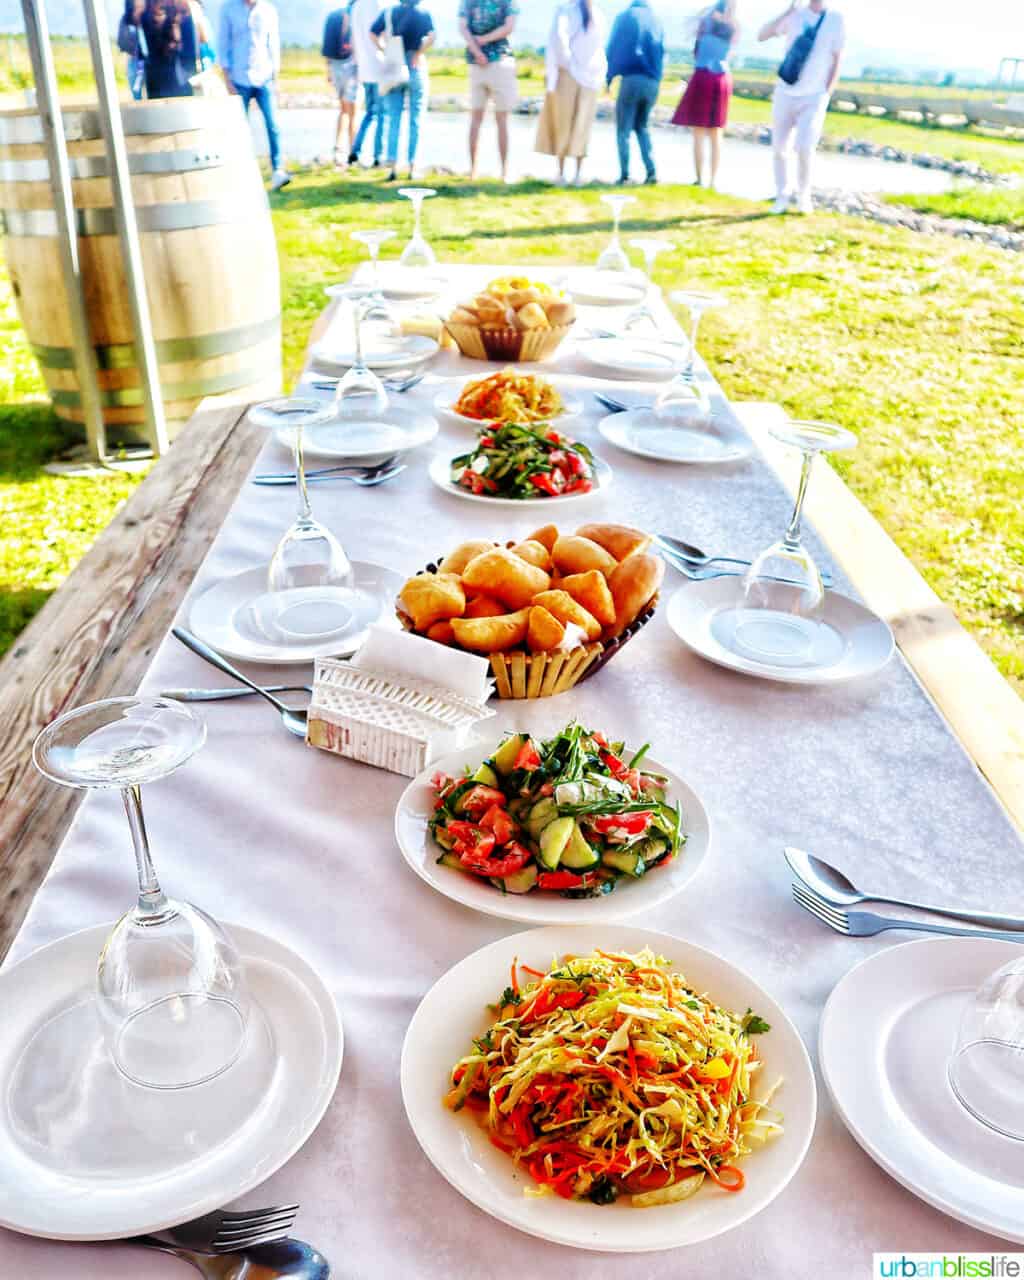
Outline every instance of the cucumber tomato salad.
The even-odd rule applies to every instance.
[[[647,745],[634,752],[574,722],[547,742],[521,734],[511,735],[472,773],[459,779],[439,772],[433,779],[435,802],[429,822],[430,832],[442,851],[438,862],[452,869],[490,881],[495,888],[506,893],[552,892],[568,897],[595,897],[612,891],[620,879],[639,879],[675,857],[684,842],[679,805],[667,802],[667,777],[641,767]]]

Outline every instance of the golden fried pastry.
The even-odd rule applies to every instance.
[[[531,541],[538,542],[545,546],[550,554],[559,536],[559,532],[557,528],[554,524],[548,524],[528,535],[527,541]]]
[[[451,622],[447,620],[443,620],[435,623],[426,631],[427,638],[443,644],[450,645],[454,643],[454,634]]]
[[[601,634],[601,623],[570,595],[562,590],[547,590],[534,597],[534,607],[542,606],[563,624],[573,623],[582,629],[588,641],[596,640]]]
[[[646,552],[637,552],[621,562],[611,575],[608,582],[615,605],[615,620],[607,630],[609,636],[619,634],[640,614],[659,588],[665,571],[664,561]]]
[[[599,570],[592,570],[586,573],[570,575],[561,580],[561,588],[588,611],[603,625],[610,625],[615,621],[616,611],[614,600],[606,578]]]
[[[492,597],[485,595],[478,595],[468,602],[463,616],[467,618],[493,617],[507,614],[507,607]]]
[[[495,543],[485,540],[473,540],[461,544],[445,557],[439,567],[439,572],[461,575],[466,566],[475,556],[493,548]]]
[[[510,290],[505,296],[508,305],[517,311],[530,303],[541,303],[543,298],[540,290],[533,286]]]
[[[444,573],[438,574],[424,573],[416,576],[407,581],[399,594],[399,599],[417,631],[425,632],[437,621],[461,616],[466,606],[465,594],[458,575]]]
[[[494,547],[471,560],[463,571],[462,582],[474,591],[494,596],[512,609],[521,609],[530,603],[535,595],[546,589],[549,583],[549,574],[505,548]]]
[[[546,299],[543,304],[549,324],[553,327],[571,324],[575,319],[575,307],[573,302],[556,298],[554,299]]]
[[[612,573],[617,565],[617,561],[610,553],[597,543],[583,536],[577,535],[562,535],[557,540],[552,550],[552,558],[557,569],[564,575],[584,573],[596,569],[606,574]]]
[[[486,654],[503,651],[522,645],[526,639],[531,611],[529,608],[522,608],[516,612],[498,617],[466,618],[453,619],[452,625],[456,642],[463,648]]]
[[[622,561],[629,556],[641,551],[645,551],[651,542],[651,536],[632,527],[613,524],[590,524],[579,527],[576,535],[587,538],[601,546],[618,561]]]
[[[472,310],[465,306],[456,306],[452,312],[450,318],[450,323],[477,326],[479,322],[477,314]]]
[[[550,327],[548,318],[542,306],[536,302],[530,302],[521,308],[516,314],[516,318],[520,327],[527,330],[546,328]]]
[[[541,542],[529,539],[516,545],[512,549],[516,555],[546,571],[550,569],[551,565],[550,553],[547,547]]]
[[[543,606],[535,605],[529,609],[529,620],[527,634],[527,645],[531,652],[550,652],[560,645],[565,635],[565,626]]]

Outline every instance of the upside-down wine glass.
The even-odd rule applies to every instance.
[[[850,450],[858,443],[855,434],[831,423],[787,419],[769,430],[775,438],[802,451],[802,467],[792,514],[783,537],[757,555],[741,580],[737,602],[733,608],[731,648],[762,663],[791,666],[817,665],[827,659],[821,648],[825,592],[817,565],[801,538],[801,517],[813,463],[819,453]]]
[[[367,288],[351,287],[341,296],[347,297],[351,308],[354,340],[354,361],[335,386],[334,403],[337,418],[363,418],[384,413],[389,403],[388,393],[382,380],[366,363],[363,350],[363,322],[372,316],[375,304],[372,294]]]
[[[395,314],[386,301],[383,292],[379,266],[380,247],[397,233],[388,227],[351,231],[351,238],[362,244],[367,250],[370,262],[369,291],[367,295],[367,307],[366,318],[386,320],[390,325],[395,325]]]
[[[955,1097],[970,1114],[987,1127],[1009,1138],[1024,1142],[1024,960],[1015,959],[990,975],[970,997],[962,1012],[951,1056],[947,1066],[947,1076]]]
[[[728,303],[726,297],[720,293],[691,289],[673,291],[670,295],[672,301],[689,309],[691,318],[688,353],[685,366],[661,391],[655,401],[655,413],[659,416],[668,418],[691,415],[695,402],[703,413],[710,414],[710,402],[706,392],[696,377],[697,336],[701,317],[705,312],[723,307]]]
[[[430,268],[435,266],[437,261],[435,253],[422,234],[422,208],[424,200],[437,194],[435,189],[420,187],[404,187],[398,189],[398,195],[411,201],[414,213],[414,227],[412,236],[404,248],[400,257],[400,265],[411,268]]]
[[[653,279],[653,275],[656,259],[660,253],[675,248],[674,243],[666,240],[646,237],[630,238],[629,247],[638,249],[644,256],[646,273],[648,278],[648,290],[643,302],[626,316],[624,327],[627,333],[646,323],[657,330],[658,320],[652,306],[652,298],[658,291]]]
[[[245,1043],[250,1002],[239,952],[221,926],[196,906],[167,897],[161,887],[152,860],[142,806],[141,787],[177,771],[205,741],[205,723],[188,708],[166,698],[114,698],[76,708],[49,724],[36,739],[33,756],[37,768],[52,781],[74,788],[120,789],[134,846],[138,883],[137,904],[117,922],[100,952],[97,971],[97,1001],[106,1041],[117,1069],[134,1084],[154,1089],[177,1090],[201,1084],[223,1073],[239,1058]]]
[[[599,256],[596,266],[597,270],[624,272],[631,270],[630,260],[621,245],[620,236],[620,225],[622,213],[625,207],[635,200],[634,196],[617,193],[609,193],[601,195],[601,200],[611,208],[613,220],[613,231],[609,243]]]

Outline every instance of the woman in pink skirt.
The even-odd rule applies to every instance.
[[[695,68],[672,119],[673,124],[689,127],[692,131],[696,177],[695,185],[702,185],[705,168],[705,150],[710,149],[709,187],[714,188],[719,167],[721,136],[727,119],[732,87],[729,58],[739,34],[739,27],[735,18],[735,0],[719,0],[699,18],[694,54]]]

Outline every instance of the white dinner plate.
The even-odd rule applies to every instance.
[[[639,278],[630,273],[593,270],[576,276],[569,281],[568,290],[575,301],[587,305],[608,306],[635,305],[643,301],[647,294],[649,284],[646,278]]]
[[[479,419],[470,417],[456,411],[454,406],[468,383],[480,381],[478,375],[461,381],[452,388],[440,390],[432,404],[435,410],[456,422],[475,430],[501,420],[497,419]],[[578,416],[582,413],[584,406],[582,399],[569,393],[556,380],[550,380],[562,396],[563,412],[545,420],[555,424],[562,423]]]
[[[588,923],[622,918],[656,907],[684,889],[702,867],[711,846],[711,830],[708,816],[697,794],[671,770],[645,758],[644,766],[669,778],[668,803],[679,802],[682,814],[682,829],[688,838],[674,859],[632,882],[621,878],[612,892],[598,898],[571,900],[554,893],[535,892],[523,895],[503,893],[480,878],[437,864],[443,851],[430,835],[426,823],[434,807],[430,779],[439,771],[460,777],[467,766],[474,770],[490,751],[486,745],[478,743],[433,763],[408,785],[399,801],[395,816],[396,839],[407,863],[430,886],[455,901],[494,917],[537,924]]]
[[[241,926],[228,926],[243,958],[254,1003],[243,1057],[228,1071],[204,1085],[177,1091],[156,1091],[132,1085],[118,1072],[103,1046],[94,996],[97,959],[111,926],[96,926],[60,939],[0,973],[0,1003],[5,1015],[0,1051],[0,1226],[50,1239],[105,1240],[150,1233],[201,1215],[245,1194],[280,1168],[315,1130],[334,1094],[342,1062],[343,1029],[332,997],[310,965],[276,940]]]
[[[439,454],[432,460],[428,472],[429,478],[441,490],[459,498],[492,506],[503,505],[518,507],[551,506],[584,500],[604,492],[611,486],[613,475],[611,467],[599,458],[594,458],[594,486],[588,493],[573,493],[554,496],[540,495],[522,499],[490,495],[474,494],[451,481],[451,459]]]
[[[764,663],[735,651],[728,643],[740,579],[732,576],[693,582],[680,588],[671,598],[666,615],[670,627],[686,646],[713,663],[752,676],[793,684],[833,684],[868,676],[880,670],[891,658],[895,647],[891,629],[882,619],[862,605],[836,591],[826,590],[820,645],[820,662],[801,666]]]
[[[959,1105],[945,1073],[962,1009],[975,988],[996,969],[1022,954],[1019,944],[990,939],[942,938],[920,940],[884,949],[866,958],[842,978],[828,999],[820,1022],[819,1055],[824,1081],[840,1115],[857,1142],[889,1175],[929,1204],[959,1221],[1014,1242],[1024,1242],[1024,1169],[1019,1142],[988,1129]]]
[[[653,339],[603,337],[582,339],[576,343],[576,351],[583,360],[601,374],[613,377],[664,380],[670,379],[683,368],[687,357],[688,347],[686,342],[664,342]]]
[[[402,1095],[410,1124],[421,1147],[440,1173],[469,1201],[501,1221],[541,1239],[580,1248],[610,1252],[645,1252],[694,1244],[733,1229],[765,1208],[786,1186],[804,1159],[814,1128],[816,1093],[812,1068],[800,1036],[778,1003],[751,977],[710,951],[672,936],[619,924],[557,926],[512,934],[470,955],[443,975],[425,996],[408,1027],[401,1060]],[[554,959],[599,948],[635,952],[648,946],[675,965],[691,985],[721,1005],[741,1013],[749,1007],[768,1020],[772,1030],[756,1038],[764,1068],[758,1073],[764,1089],[782,1077],[784,1082],[774,1103],[784,1114],[785,1132],[741,1161],[747,1186],[735,1194],[707,1185],[686,1202],[640,1210],[621,1200],[608,1206],[523,1194],[533,1181],[492,1145],[467,1108],[455,1115],[441,1104],[453,1067],[494,1020],[487,1009],[506,984],[513,960],[546,971]]]
[[[370,625],[382,617],[390,617],[404,578],[391,570],[367,562],[353,561],[355,599],[352,604],[356,619],[352,627],[339,636],[335,633],[325,636],[312,629],[302,629],[302,617],[297,618],[297,628],[286,624],[288,630],[275,641],[258,626],[252,612],[253,606],[266,601],[267,568],[261,567],[247,570],[215,583],[191,603],[189,627],[197,636],[226,657],[236,660],[276,665],[292,665],[312,662],[315,658],[345,656],[354,652],[360,645]],[[315,605],[313,594],[294,593],[296,607]],[[305,593],[315,593],[317,589],[307,588]]]
[[[303,429],[304,452],[309,456],[337,460],[355,460],[368,464],[381,461],[393,455],[409,451],[429,442],[437,435],[439,427],[435,418],[427,414],[389,405],[383,413],[367,415],[358,419],[340,418]],[[293,448],[294,428],[282,427],[275,432],[275,439],[290,452]]]
[[[366,365],[374,370],[408,369],[419,365],[434,357],[440,346],[434,339],[420,335],[391,335],[369,324],[364,328],[363,354]],[[310,350],[311,362],[318,371],[330,374],[341,373],[351,367],[355,360],[355,349],[343,338],[324,338]]]
[[[397,263],[380,268],[381,290],[384,296],[398,300],[412,300],[438,297],[449,285],[444,277],[428,270],[403,267]],[[342,283],[325,287],[325,293],[332,298],[349,296],[350,284]]]
[[[744,458],[752,452],[753,446],[749,438],[723,417],[712,414],[710,418],[686,418],[678,422],[661,419],[651,409],[634,409],[607,415],[598,425],[599,432],[606,441],[627,452],[646,458],[677,463],[710,464],[731,462]]]

